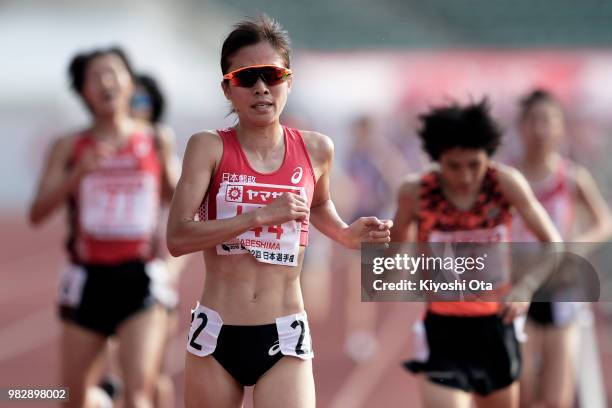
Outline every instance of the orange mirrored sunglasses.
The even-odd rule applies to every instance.
[[[287,80],[292,75],[292,71],[290,69],[273,65],[254,65],[240,68],[224,75],[223,79],[229,82],[231,85],[241,87],[251,87],[255,85],[260,77],[263,82],[270,86],[277,85]]]

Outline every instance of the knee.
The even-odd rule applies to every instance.
[[[138,378],[131,378],[126,381],[125,388],[125,399],[127,408],[152,408],[153,406],[154,397],[156,386],[154,378],[147,378],[147,376],[138,376]]]
[[[156,386],[156,391],[157,395],[164,396],[175,393],[174,392],[174,384],[172,380],[169,376],[163,375],[161,375],[158,380]]]

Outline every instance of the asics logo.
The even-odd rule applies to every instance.
[[[291,182],[294,184],[298,184],[301,180],[303,175],[303,171],[302,167],[296,167],[291,178]]]
[[[279,340],[276,340],[275,342],[270,348],[268,352],[269,356],[273,356],[279,353],[280,351],[280,349]]]

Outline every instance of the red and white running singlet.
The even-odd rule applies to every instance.
[[[153,135],[146,133],[134,133],[126,144],[113,155],[102,163],[99,169],[85,175],[80,181],[77,189],[70,201],[71,232],[68,247],[74,262],[93,264],[114,264],[132,260],[150,260],[154,255],[154,237],[159,220],[161,177],[161,165]],[[71,164],[75,166],[87,150],[95,147],[96,139],[87,133],[76,138]]]
[[[260,173],[252,168],[238,140],[235,130],[231,128],[217,131],[223,142],[223,155],[198,213],[200,220],[226,219],[267,205],[282,193],[294,193],[306,198],[309,207],[311,206],[316,179],[303,138],[298,130],[283,126],[285,146],[285,154],[283,162],[279,169],[271,173]],[[257,261],[278,265],[297,266],[299,247],[307,245],[309,220],[300,223],[293,220],[274,226],[261,226],[245,232],[230,241],[217,245],[216,250],[218,255],[231,255],[251,253]]]
[[[539,182],[529,182],[532,188],[536,197],[546,210],[554,224],[561,234],[564,240],[569,239],[571,236],[575,211],[575,186],[572,180],[569,176],[574,169],[571,163],[566,160],[561,160],[555,171],[543,180]],[[534,242],[538,240],[527,227],[520,216],[516,215],[513,225],[512,231],[513,241],[518,242]]]
[[[421,177],[419,200],[418,231],[418,242],[464,242],[485,243],[510,242],[510,229],[512,220],[510,203],[506,199],[499,188],[496,168],[488,167],[475,203],[469,210],[460,210],[446,198],[441,187],[438,172],[434,171],[425,174]],[[478,316],[496,314],[500,309],[500,304],[496,302],[430,302],[428,306],[429,310],[438,314],[460,316]],[[508,272],[509,264],[509,259],[504,259],[504,253],[499,253],[492,257],[490,253],[486,263],[488,271],[500,276],[500,287],[509,284],[504,279],[504,271]]]

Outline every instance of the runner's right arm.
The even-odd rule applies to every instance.
[[[419,184],[419,175],[414,175],[408,177],[401,185],[399,189],[397,201],[397,208],[393,222],[393,226],[391,230],[391,243],[397,243],[412,241],[416,241],[414,228],[416,225],[417,203]]]
[[[302,220],[309,214],[305,199],[295,194],[283,194],[277,198],[270,204],[254,211],[245,213],[226,219],[202,221],[195,221],[194,216],[197,212],[208,190],[215,169],[222,156],[223,145],[219,136],[213,132],[202,132],[191,137],[188,143],[184,157],[182,173],[176,188],[169,212],[167,232],[167,243],[170,253],[174,256],[178,256],[207,249],[231,239],[253,228],[265,225],[281,224],[290,220]]]
[[[171,128],[163,125],[155,125],[155,133],[158,140],[158,147],[162,165],[162,199],[164,204],[168,204],[172,199],[179,176],[180,172],[180,163],[175,152],[175,135]]]

